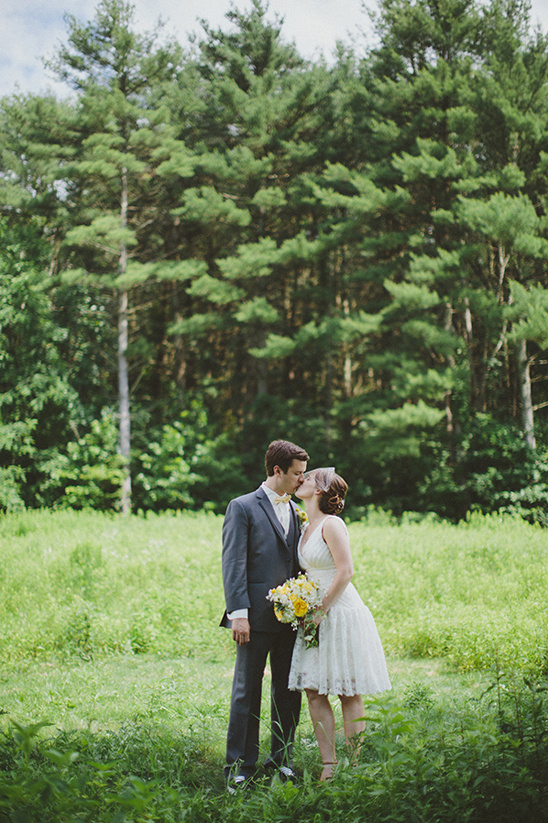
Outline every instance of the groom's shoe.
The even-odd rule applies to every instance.
[[[239,774],[234,777],[229,779],[227,783],[227,789],[228,793],[234,796],[245,788],[248,780],[243,774]]]
[[[290,781],[295,785],[299,782],[297,776],[291,767],[287,766],[280,766],[278,772],[279,775],[283,783]]]
[[[277,764],[274,760],[268,759],[265,763],[265,769],[270,771],[275,770],[281,781],[283,783],[290,781],[296,785],[298,782],[298,778],[294,771],[290,766]]]

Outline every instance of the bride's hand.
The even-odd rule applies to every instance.
[[[326,613],[321,609],[317,609],[313,615],[313,620],[315,625],[318,626],[326,616]]]

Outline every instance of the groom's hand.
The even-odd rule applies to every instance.
[[[247,618],[236,618],[232,620],[232,636],[234,641],[239,645],[244,645],[248,643],[250,639],[250,625]]]

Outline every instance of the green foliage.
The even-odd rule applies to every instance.
[[[135,502],[140,509],[157,511],[185,509],[223,511],[241,483],[240,470],[240,461],[234,451],[234,446],[229,433],[215,434],[204,409],[198,401],[194,401],[189,411],[182,412],[173,423],[164,425],[159,432],[149,432],[146,444],[135,460],[138,467],[134,482]]]
[[[21,510],[25,508],[24,502],[21,496],[21,487],[24,480],[24,474],[21,468],[17,466],[0,467],[0,511],[13,512]]]
[[[52,480],[62,492],[62,496],[56,505],[76,509],[89,508],[101,510],[118,508],[120,494],[119,490],[123,475],[123,462],[118,452],[118,435],[116,417],[110,409],[103,409],[101,419],[91,421],[90,431],[77,440],[72,440],[67,444],[66,453],[58,458]]]
[[[473,510],[485,512],[505,512],[518,515],[531,522],[548,525],[546,514],[546,502],[548,491],[548,465],[545,449],[530,450],[521,432],[516,428],[501,424],[489,415],[477,415],[467,427],[456,455],[442,455],[438,466],[424,483],[420,494],[430,501],[434,510],[453,519],[465,516],[466,512]]]
[[[5,819],[45,823],[68,819],[101,821],[158,819],[168,823],[182,820],[239,822],[252,819],[274,823],[281,820],[326,821],[337,819],[383,821],[435,820],[441,823],[546,820],[546,769],[548,714],[545,683],[516,679],[496,669],[487,684],[445,695],[435,688],[411,680],[396,694],[366,701],[366,731],[356,763],[338,742],[339,766],[329,785],[317,784],[317,750],[311,750],[313,731],[304,715],[296,738],[295,766],[301,777],[300,785],[284,784],[260,771],[254,784],[234,799],[226,793],[222,779],[223,743],[227,709],[210,703],[211,672],[207,690],[191,695],[188,682],[176,679],[176,696],[183,707],[180,715],[166,719],[159,704],[151,705],[148,720],[128,719],[116,728],[49,731],[52,723],[5,721],[0,746],[0,809]],[[184,720],[195,713],[198,705],[204,713],[204,728],[187,727]],[[225,701],[228,706],[228,683],[224,683]],[[268,706],[265,702],[263,720],[268,720]],[[84,686],[82,700],[91,685]]]
[[[243,477],[261,478],[264,447],[276,436],[291,437],[308,449],[314,462],[334,462],[351,483],[354,514],[379,505],[398,515],[408,510],[433,511],[456,520],[471,510],[516,512],[545,525],[546,451],[547,233],[546,141],[548,40],[531,29],[527,3],[423,0],[379,1],[374,44],[341,48],[333,65],[307,61],[283,37],[282,22],[257,0],[245,11],[229,9],[226,29],[205,25],[186,53],[158,27],[144,35],[135,31],[134,8],[124,0],[102,0],[88,23],[67,17],[67,38],[49,65],[72,89],[70,100],[16,95],[0,103],[0,476],[0,510],[40,506],[115,508],[122,483],[124,512],[128,509],[130,457],[135,510],[223,508],[231,490],[244,492]],[[537,438],[537,454],[527,452],[516,427]],[[102,409],[113,409],[118,384],[120,413],[107,424]],[[120,462],[112,421],[120,423]]]
[[[7,510],[44,501],[43,494],[48,485],[49,461],[63,437],[67,438],[70,425],[80,410],[77,394],[70,384],[69,371],[57,349],[66,336],[66,330],[57,323],[51,298],[42,286],[43,277],[38,270],[46,254],[41,240],[38,220],[25,227],[11,227],[5,219],[0,224],[0,470],[3,478],[0,508]]]
[[[536,342],[541,350],[545,349],[548,345],[548,293],[542,286],[532,285],[528,290],[518,283],[512,283],[512,304],[508,311],[508,315],[514,320],[511,337],[512,340],[523,339]]]

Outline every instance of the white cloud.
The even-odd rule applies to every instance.
[[[0,12],[0,95],[10,94],[15,91],[41,93],[49,88],[61,90],[43,68],[41,58],[52,56],[66,35],[65,13],[72,15],[82,22],[92,19],[99,0],[3,0]],[[337,39],[348,43],[353,35],[358,41],[369,28],[369,20],[363,9],[363,0],[270,0],[269,13],[284,18],[283,32],[287,40],[294,40],[302,55],[310,58],[322,53],[328,58],[333,54]],[[226,13],[234,4],[228,0],[133,0],[139,30],[151,30],[160,16],[167,22],[166,31],[185,45],[188,33],[201,31],[198,19],[205,19],[214,27],[227,26]],[[539,22],[544,30],[548,30],[548,3],[544,0],[532,0],[532,23]],[[250,7],[250,0],[236,0],[235,5],[242,10]],[[371,6],[375,0],[366,0],[365,5]]]
[[[49,0],[46,4],[33,0],[23,0],[24,6],[17,0],[3,0],[0,16],[0,95],[9,94],[15,91],[40,93],[48,88],[61,89],[43,68],[42,59],[53,55],[59,42],[64,40],[66,28],[63,15],[67,12],[83,22],[93,18],[97,2],[93,0]],[[283,32],[286,39],[295,42],[302,55],[310,58],[323,54],[328,58],[333,54],[337,40],[349,41],[349,34],[357,32],[358,27],[367,27],[368,20],[362,9],[362,0],[270,0],[269,17],[276,15],[284,19]],[[234,4],[229,0],[154,0],[133,0],[138,30],[152,30],[160,17],[166,22],[166,32],[174,36],[184,45],[190,32],[201,33],[200,20],[204,19],[213,27],[227,27],[226,13],[234,6],[242,10],[250,8],[251,0],[239,0]]]
[[[3,0],[2,9],[0,13],[0,94],[9,94],[15,91],[40,93],[53,86],[52,80],[43,67],[42,58],[52,56],[55,52],[57,45],[65,39],[66,29],[64,18],[65,13],[88,19],[93,16],[96,3],[92,0],[48,0],[47,4],[30,0]]]

